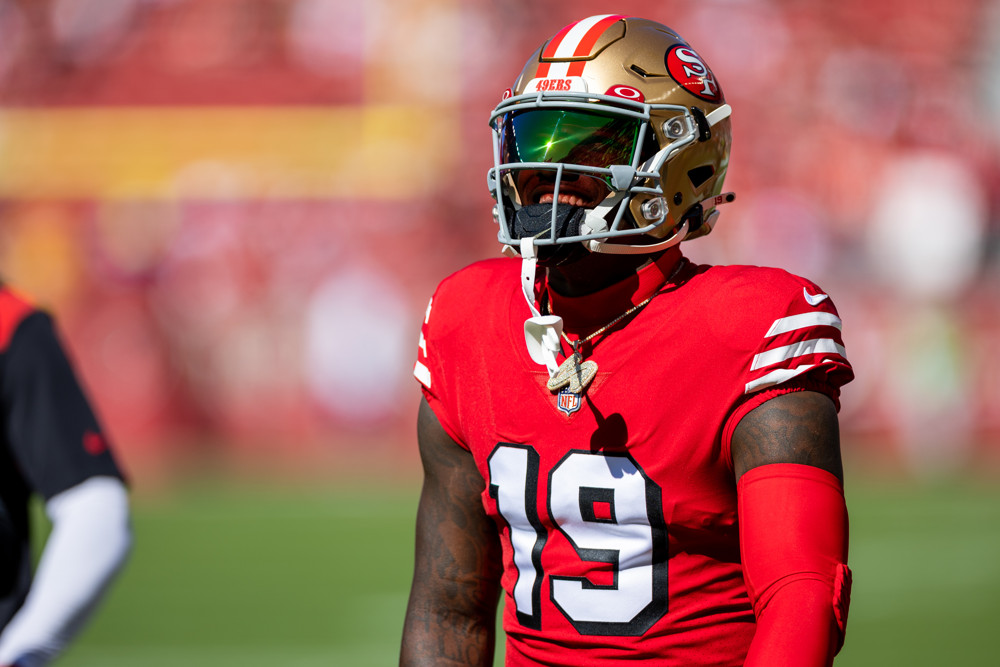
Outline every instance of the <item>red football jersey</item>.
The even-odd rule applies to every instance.
[[[774,393],[809,388],[838,399],[840,386],[854,377],[844,352],[839,319],[831,300],[813,283],[780,270],[745,266],[684,265],[666,289],[628,320],[584,345],[585,358],[597,362],[597,375],[580,400],[548,391],[546,369],[529,358],[524,339],[524,322],[531,314],[519,288],[520,261],[501,259],[476,263],[442,281],[426,313],[415,371],[430,404],[446,431],[472,454],[486,483],[482,498],[486,512],[496,521],[503,546],[507,665],[604,665],[624,659],[650,659],[658,665],[741,665],[756,627],[740,565],[735,480],[728,447],[730,435],[741,417]],[[559,297],[539,282],[538,291],[570,331],[586,336],[658,290],[679,255],[674,251],[619,285],[580,299]]]

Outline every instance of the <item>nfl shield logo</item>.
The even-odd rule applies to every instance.
[[[564,389],[557,395],[557,405],[558,409],[567,415],[569,415],[579,410],[582,404],[580,395],[576,394]]]

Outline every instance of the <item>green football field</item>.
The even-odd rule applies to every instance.
[[[395,664],[409,581],[417,480],[339,483],[279,488],[234,483],[202,484],[155,499],[138,497],[134,506],[136,546],[131,563],[92,624],[59,664],[69,667],[177,666],[236,667],[386,666]],[[848,500],[852,516],[851,564],[856,575],[847,644],[837,666],[998,665],[996,640],[1000,611],[1000,483],[969,481],[918,485],[896,481],[849,479]]]

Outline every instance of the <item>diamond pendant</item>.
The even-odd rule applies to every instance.
[[[589,360],[580,363],[581,355],[575,352],[567,357],[547,383],[547,388],[554,393],[559,391],[565,387],[567,391],[576,394],[581,394],[595,377],[598,369],[596,362]]]

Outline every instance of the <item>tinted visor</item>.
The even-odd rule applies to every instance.
[[[541,108],[510,112],[498,118],[501,141],[500,148],[502,163],[536,162],[563,163],[604,168],[614,165],[631,165],[640,129],[639,119],[590,111]]]

